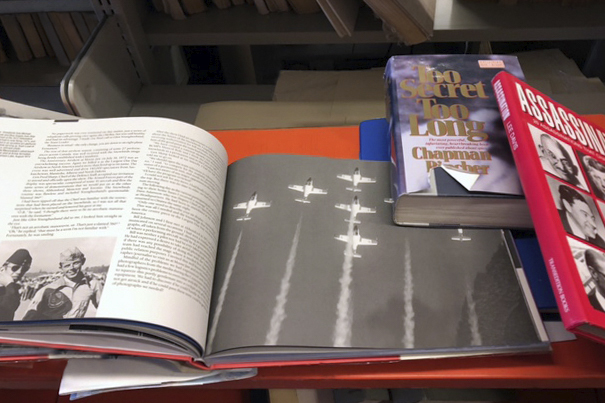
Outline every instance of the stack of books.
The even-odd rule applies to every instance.
[[[569,329],[599,339],[602,312],[593,304],[600,304],[599,262],[603,251],[599,169],[605,144],[602,130],[503,72],[520,72],[513,58],[461,55],[393,58],[387,67],[389,136],[383,136],[392,146],[385,162],[360,159],[359,127],[217,131],[212,133],[176,120],[140,117],[62,121],[2,118],[0,166],[13,174],[1,176],[5,207],[0,214],[0,323],[2,361],[73,358],[66,374],[85,375],[87,367],[116,377],[116,368],[144,368],[155,375],[168,367],[184,382],[210,382],[254,376],[256,368],[310,364],[390,362],[415,359],[520,353],[544,353],[550,350],[547,334],[525,274],[512,230],[536,230],[556,292],[561,317]],[[427,222],[398,209],[398,198],[441,199],[435,169],[466,188],[452,220]],[[508,220],[469,222],[464,207],[472,212],[497,186],[515,190],[532,217],[529,221]],[[557,149],[532,140],[543,135],[560,144]],[[410,190],[413,175],[430,189]],[[406,164],[409,159],[420,160],[422,169]],[[562,196],[579,192],[583,202]],[[553,202],[555,190],[563,188],[559,202]],[[578,213],[584,216],[582,223],[570,220]],[[499,102],[500,113],[487,104]],[[513,149],[518,174],[510,157]],[[512,207],[499,202],[503,212]],[[407,144],[409,136],[421,139]]]
[[[605,170],[605,130],[601,128],[604,116],[583,117],[526,83],[515,56],[481,55],[394,56],[387,65],[385,76],[388,90],[387,126],[390,131],[384,141],[390,141],[391,149],[385,153],[391,160],[393,215],[396,224],[411,227],[459,227],[461,235],[469,228],[507,228],[526,234],[535,232],[544,258],[535,264],[545,267],[563,325],[571,332],[605,343],[605,292],[600,276],[605,274],[605,183],[600,176]],[[560,88],[565,82],[552,82]],[[566,81],[579,82],[577,77]]]
[[[24,62],[37,58],[56,58],[61,65],[68,66],[74,60],[97,25],[98,21],[94,14],[89,12],[41,12],[36,13],[0,14],[0,62],[5,62],[11,60],[16,60]]]
[[[174,19],[181,20],[212,9],[217,9],[227,13],[232,9],[242,7],[254,7],[259,14],[266,15],[278,13],[291,12],[298,14],[310,14],[322,12],[329,21],[339,37],[350,37],[354,35],[358,16],[361,7],[369,7],[377,18],[382,20],[385,33],[389,38],[410,45],[424,42],[432,37],[436,5],[436,0],[330,0],[214,0],[209,4],[202,0],[151,0],[155,11],[170,15]]]
[[[289,129],[288,142],[265,141],[284,134],[284,130],[209,133],[192,125],[164,118],[130,118],[66,121],[3,119],[4,140],[0,162],[16,174],[1,178],[5,192],[0,251],[4,263],[1,269],[2,341],[15,347],[4,350],[4,360],[78,357],[77,362],[93,354],[95,363],[113,363],[103,357],[129,356],[175,361],[206,371],[324,363],[374,362],[550,350],[547,337],[527,290],[518,280],[520,269],[510,234],[502,230],[405,228],[392,225],[389,162],[359,160],[358,127]],[[330,145],[314,156],[300,156],[301,144]],[[228,155],[245,150],[236,162]]]

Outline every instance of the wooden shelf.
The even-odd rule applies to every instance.
[[[323,13],[300,15],[291,12],[260,15],[253,6],[241,6],[223,10],[215,8],[179,21],[171,19],[168,15],[157,13],[149,14],[142,25],[149,45],[206,45],[321,44],[344,43],[380,43],[389,42],[382,31],[381,21],[375,17],[368,7],[361,8],[353,37],[339,38]],[[525,3],[509,6],[478,0],[437,0],[433,42],[477,41],[481,40],[504,41],[605,39],[605,6],[602,2],[588,5],[566,6],[550,3]]]
[[[90,0],[55,0],[51,1],[29,0],[0,0],[0,14],[9,14],[34,12],[80,12],[95,11]]]
[[[591,4],[568,6],[563,6],[554,2],[523,2],[510,6],[493,3],[483,0],[437,0],[437,7],[435,19],[435,32],[432,41],[437,42],[464,41],[528,41],[551,40],[578,40],[605,39],[605,3],[599,2]]]
[[[280,45],[287,44],[353,43],[386,42],[381,26],[381,22],[373,17],[370,11],[360,14],[354,36],[340,39],[323,13],[300,15],[291,12],[260,15],[254,6],[246,5],[223,10],[212,7],[206,12],[191,16],[184,20],[174,20],[165,14],[151,13],[144,22],[144,30],[150,45],[235,45],[246,44],[253,45],[276,44]]]

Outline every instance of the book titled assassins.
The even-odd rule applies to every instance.
[[[605,343],[605,130],[590,120],[588,116],[581,116],[522,81],[505,73],[497,75],[493,81],[499,104],[529,208],[533,218],[537,237],[564,325],[571,332]]]

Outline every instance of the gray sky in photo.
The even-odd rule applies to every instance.
[[[214,351],[245,345],[260,345],[264,343],[299,219],[301,223],[298,247],[285,309],[285,317],[278,341],[279,345],[331,346],[346,244],[333,238],[347,232],[349,212],[334,208],[337,203],[349,204],[356,194],[363,206],[376,208],[376,214],[357,214],[361,237],[377,240],[378,246],[359,246],[357,252],[362,258],[353,258],[352,281],[352,347],[402,347],[403,327],[403,279],[406,241],[411,252],[413,287],[413,304],[416,320],[414,333],[417,347],[434,348],[454,346],[468,288],[472,286],[476,275],[483,272],[502,242],[501,233],[496,230],[465,230],[465,235],[472,237],[473,242],[458,242],[450,239],[458,234],[456,229],[403,228],[393,225],[391,219],[391,205],[383,201],[389,197],[389,163],[296,156],[271,155],[247,158],[234,163],[229,169],[213,299],[215,305],[238,235],[243,231],[238,253],[218,322]],[[257,192],[259,201],[272,202],[271,207],[253,210],[249,221],[236,221],[245,211],[232,209],[235,204],[249,200],[253,192]],[[292,184],[304,185],[309,177],[313,178],[314,186],[328,190],[328,195],[310,195],[308,204],[295,202],[303,195],[287,188]],[[362,176],[376,178],[377,184],[360,184],[361,192],[346,191],[351,183],[337,178],[337,174],[352,174],[355,167],[360,167]],[[516,283],[512,269],[509,278]]]

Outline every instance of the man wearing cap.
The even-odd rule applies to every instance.
[[[28,320],[36,320],[70,318],[80,318],[85,316],[90,302],[97,308],[102,290],[101,282],[93,278],[89,278],[81,271],[86,260],[85,255],[76,247],[66,250],[61,253],[59,266],[62,273],[61,277],[36,292],[23,319]]]
[[[19,249],[10,256],[0,268],[0,321],[13,321],[14,315],[20,304],[21,298],[19,293],[21,286],[20,281],[31,266],[32,258],[29,252],[24,249]]]

